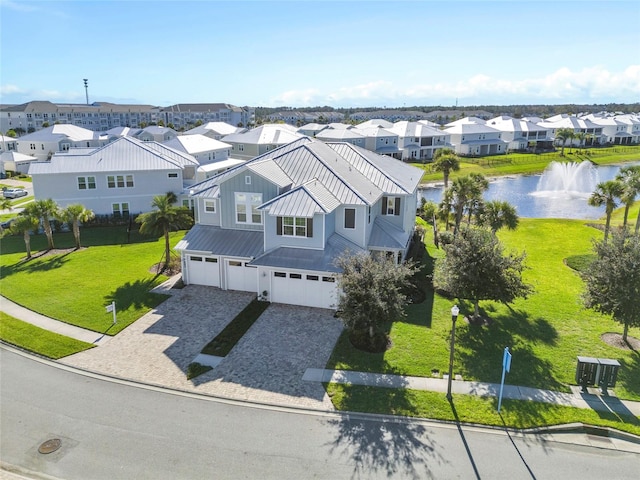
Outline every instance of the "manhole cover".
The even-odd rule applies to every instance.
[[[61,444],[61,440],[56,438],[50,439],[42,443],[38,449],[38,452],[42,454],[48,454],[54,452],[60,448]]]

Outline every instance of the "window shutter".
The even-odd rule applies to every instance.
[[[282,235],[282,217],[278,216],[277,219],[277,232],[276,230],[277,235]]]
[[[398,197],[395,198],[394,215],[399,216],[400,214],[400,198]]]
[[[388,197],[384,196],[382,198],[382,202],[381,215],[386,215],[387,211],[387,207]]]
[[[309,218],[306,220],[307,228],[307,237],[309,238],[313,237],[313,218]]]

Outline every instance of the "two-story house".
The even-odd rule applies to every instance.
[[[451,146],[448,139],[448,135],[440,129],[422,122],[398,121],[388,130],[398,135],[399,148],[401,152],[402,161],[415,162],[420,160],[424,161],[433,159],[435,152],[439,149]]]
[[[95,148],[104,145],[110,141],[107,135],[102,135],[87,129],[73,125],[63,124],[57,124],[17,138],[16,147],[18,152],[28,156],[36,157],[40,162],[49,159],[54,153],[66,151],[72,148]]]
[[[248,160],[278,147],[289,143],[304,136],[297,132],[296,128],[286,124],[265,124],[243,133],[237,133],[228,135],[222,138],[222,141],[232,146],[231,154],[234,158]]]
[[[54,155],[50,161],[32,163],[29,170],[33,183],[34,195],[36,199],[54,199],[62,208],[78,202],[99,215],[122,215],[137,214],[151,210],[153,197],[170,192],[178,194],[185,188],[185,184],[193,183],[198,165],[197,161],[192,157],[155,142],[145,142],[129,137],[122,137],[101,148],[74,150]]]
[[[421,170],[394,159],[345,143],[328,143],[304,137],[191,187],[191,198],[195,200],[196,224],[175,247],[181,252],[183,279],[186,284],[198,284],[252,292],[274,302],[334,309],[337,303],[336,260],[341,254],[367,252],[388,256],[400,261],[405,258],[414,227],[418,185],[422,175]]]
[[[468,123],[458,121],[443,130],[450,136],[450,141],[453,146],[456,153],[463,156],[480,156],[502,154],[507,152],[508,143],[502,140],[502,132],[483,123]]]

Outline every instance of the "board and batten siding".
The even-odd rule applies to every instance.
[[[221,225],[223,228],[247,230],[263,230],[263,224],[240,224],[236,223],[235,207],[235,193],[261,193],[263,203],[277,196],[278,194],[278,187],[262,177],[247,170],[243,170],[220,185],[220,198],[219,203],[221,219]],[[250,183],[246,184],[246,177],[250,177]]]

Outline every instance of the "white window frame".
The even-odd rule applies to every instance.
[[[204,209],[206,213],[216,213],[216,204],[215,200],[204,200]]]
[[[301,217],[292,217],[282,217],[282,235],[289,237],[307,237],[307,218]]]
[[[262,212],[258,211],[257,207],[262,204],[262,193],[248,192],[235,192],[234,196],[235,204],[235,224],[254,225],[260,225],[263,223],[262,218]],[[240,220],[239,215],[243,215],[245,216],[245,220]],[[239,207],[244,207],[244,211],[243,213]],[[255,221],[257,216],[259,216],[259,221]],[[239,198],[242,196],[246,197],[243,199]]]
[[[95,176],[79,176],[78,178],[77,176],[78,188],[80,190],[88,190],[95,189],[97,188],[96,184],[96,180]]]
[[[387,199],[387,204],[385,210],[385,216],[394,216],[396,215],[395,208],[396,197],[388,196]]]

